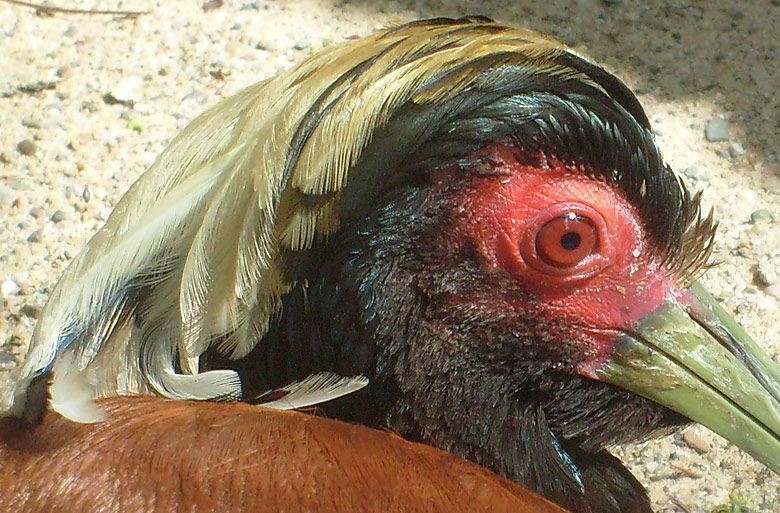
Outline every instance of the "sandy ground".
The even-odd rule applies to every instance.
[[[703,279],[706,285],[771,354],[779,355],[780,272],[780,104],[777,89],[780,78],[780,1],[739,2],[676,1],[632,2],[628,0],[465,1],[449,0],[411,1],[238,0],[206,12],[200,2],[87,0],[66,5],[86,9],[125,9],[149,11],[136,19],[73,15],[38,16],[33,10],[0,2],[0,240],[4,249],[0,255],[0,367],[12,369],[23,352],[48,291],[70,259],[101,224],[122,193],[187,122],[220,98],[284,69],[322,47],[355,35],[364,35],[388,23],[423,17],[480,14],[550,34],[590,55],[623,78],[635,90],[648,111],[668,161],[684,174],[691,188],[704,190],[705,203],[714,207],[721,226],[715,257],[721,264]],[[617,450],[649,488],[658,512],[708,512],[734,492],[747,494],[755,511],[780,513],[779,477],[702,427],[695,427],[683,434]],[[705,139],[705,125],[715,118],[725,118],[730,129],[728,141],[712,142]],[[760,263],[763,279],[755,274]]]

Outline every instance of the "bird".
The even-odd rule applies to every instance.
[[[76,421],[99,421],[103,415],[91,396],[150,394],[171,398],[264,403],[293,383],[304,383],[324,372],[343,377],[338,398],[319,406],[326,415],[399,433],[408,440],[430,444],[483,466],[577,513],[651,513],[646,490],[608,448],[673,431],[693,420],[701,423],[738,445],[776,472],[780,471],[780,369],[697,281],[710,264],[716,223],[662,157],[645,111],[625,83],[585,56],[544,35],[477,17],[416,20],[323,49],[284,73],[237,92],[193,120],[128,191],[107,220],[65,271],[42,311],[12,387],[0,395],[0,414],[38,423],[48,407]]]
[[[285,511],[291,513],[446,512],[567,513],[562,509],[484,468],[427,445],[409,442],[394,434],[295,411],[285,411],[241,403],[174,400],[148,396],[102,398],[97,404],[106,412],[106,420],[99,423],[75,423],[51,411],[44,415],[43,422],[31,431],[20,418],[0,418],[0,478],[0,510],[24,513],[100,511],[106,513],[168,513],[172,511],[246,513]]]

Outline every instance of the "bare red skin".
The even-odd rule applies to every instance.
[[[576,168],[551,159],[539,167],[519,163],[511,147],[497,144],[486,148],[485,152],[496,164],[496,171],[507,174],[505,178],[479,178],[467,201],[467,230],[488,265],[506,270],[530,292],[536,295],[541,306],[552,317],[567,319],[570,325],[579,327],[582,359],[576,367],[580,374],[595,379],[595,372],[611,355],[620,331],[633,329],[639,321],[666,301],[681,297],[684,291],[673,271],[667,268],[651,249],[651,243],[641,223],[638,211],[619,190],[605,181],[595,180]],[[539,263],[528,243],[538,227],[541,214],[561,203],[569,203],[561,211],[580,206],[584,212],[597,212],[600,243],[595,253],[573,268],[550,269]]]

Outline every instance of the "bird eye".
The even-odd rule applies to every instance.
[[[590,255],[598,245],[598,232],[592,221],[586,217],[573,212],[569,212],[549,220],[540,227],[536,235],[535,243],[537,256],[548,265],[560,268],[574,267]]]
[[[607,224],[603,217],[594,207],[578,202],[561,202],[550,206],[540,212],[526,223],[519,241],[520,254],[528,267],[543,274],[547,284],[575,283],[580,280],[596,274],[614,259],[614,250]]]

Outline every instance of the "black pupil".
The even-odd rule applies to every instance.
[[[578,233],[572,232],[568,232],[562,236],[560,242],[562,247],[567,250],[571,251],[576,249],[580,246],[581,242],[581,237]]]

